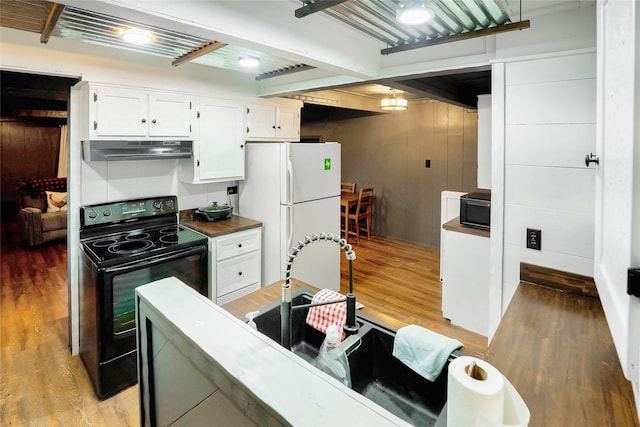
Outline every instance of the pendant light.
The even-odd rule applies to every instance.
[[[435,12],[425,4],[425,0],[404,0],[400,2],[396,11],[396,20],[402,24],[411,25],[417,25],[426,23],[435,16]]]
[[[397,97],[395,89],[391,89],[393,92],[393,98],[385,98],[381,100],[381,109],[389,111],[408,110],[408,103],[407,99],[401,97]]]

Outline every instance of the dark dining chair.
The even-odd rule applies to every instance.
[[[347,233],[346,231],[347,236],[355,236],[358,244],[361,232],[366,232],[367,239],[370,239],[371,233],[372,212],[373,194],[373,188],[362,188],[359,193],[358,202],[355,211],[347,213],[346,223]]]

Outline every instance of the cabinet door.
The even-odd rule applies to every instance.
[[[149,121],[148,126],[149,136],[189,137],[191,133],[191,101],[189,96],[185,95],[165,93],[151,93],[149,96]]]
[[[300,137],[300,108],[291,109],[279,107],[277,110],[276,125],[276,138],[291,141],[299,141]]]
[[[244,178],[244,152],[243,131],[244,105],[237,102],[225,100],[204,98],[200,100],[198,125],[199,129],[199,136],[198,140],[199,148],[199,180],[223,179],[235,180]]]
[[[259,250],[258,251],[231,258],[218,263],[216,275],[217,289],[217,298],[232,292],[260,282],[260,265],[261,263]]]
[[[249,104],[247,110],[247,139],[258,138],[272,138],[275,136],[276,122],[276,109],[273,105],[253,104]]]
[[[92,92],[93,101],[95,108],[95,115],[91,127],[93,136],[100,137],[111,137],[115,136],[128,137],[143,137],[147,135],[148,109],[147,92],[131,89],[107,87],[96,87]]]
[[[451,324],[464,328],[485,336],[488,336],[489,302],[489,252],[490,238],[476,236],[454,231],[445,230],[443,234],[443,249],[442,253],[444,257],[442,265],[442,309],[444,317],[450,319]]]

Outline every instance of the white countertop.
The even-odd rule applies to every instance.
[[[255,398],[255,402],[261,410],[284,420],[294,426],[391,426],[409,426],[409,424],[315,368],[305,361],[247,325],[176,279],[170,278],[157,281],[137,288],[137,295],[170,325],[175,332],[193,344],[194,349],[227,372],[236,386],[246,387]]]

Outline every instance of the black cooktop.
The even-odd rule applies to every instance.
[[[104,266],[133,261],[183,249],[207,243],[207,237],[180,225],[173,224],[114,233],[83,240],[82,244],[84,249],[96,264]]]

